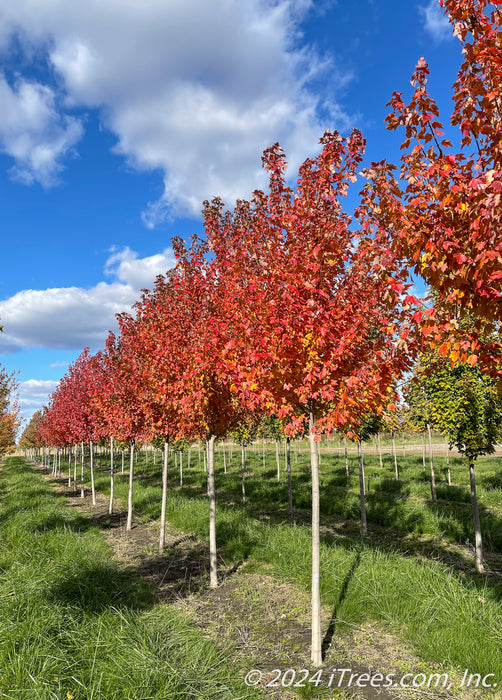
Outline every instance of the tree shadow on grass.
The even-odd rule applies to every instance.
[[[423,515],[417,510],[410,510],[406,503],[409,499],[411,491],[409,484],[401,480],[386,478],[375,484],[372,491],[366,494],[366,506],[368,523],[389,527],[396,527],[402,532],[416,531],[420,529],[424,520]]]
[[[209,550],[207,546],[198,542],[188,547],[177,548],[172,546],[165,554],[144,558],[134,571],[135,575],[141,576],[153,587],[157,601],[171,602],[209,588]]]
[[[474,541],[474,531],[472,509],[469,497],[464,503],[452,503],[448,501],[443,501],[435,507],[431,502],[426,502],[427,507],[437,513],[442,533],[455,542],[465,545],[473,549]],[[496,514],[478,502],[483,542],[485,554],[489,559],[490,552],[496,555],[502,554],[502,517]]]
[[[351,581],[360,563],[361,556],[361,552],[358,550],[350,567],[343,581],[339,596],[334,606],[329,624],[324,638],[322,644],[322,654],[324,658],[331,645],[338,619],[338,614],[341,606],[346,596]]]
[[[34,533],[44,532],[54,530],[70,530],[77,533],[87,532],[94,525],[88,519],[77,514],[68,514],[68,516],[55,513],[36,520],[32,524],[31,528]]]
[[[121,571],[111,562],[77,569],[76,573],[69,573],[67,577],[50,588],[46,594],[49,601],[56,603],[61,603],[74,607],[78,607],[90,614],[100,614],[108,608],[138,610],[143,610],[154,605],[155,599],[151,587],[137,575],[129,571]]]

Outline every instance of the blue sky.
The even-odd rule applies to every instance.
[[[0,335],[0,362],[9,370],[19,370],[21,408],[26,417],[39,408],[83,347],[101,348],[118,312],[128,310],[141,290],[172,265],[171,236],[201,233],[200,209],[203,200],[218,195],[232,208],[236,197],[249,198],[252,190],[266,183],[260,168],[261,150],[277,141],[285,148],[293,176],[299,163],[317,151],[317,142],[326,127],[346,132],[356,125],[368,140],[367,159],[398,161],[401,135],[385,131],[384,121],[393,89],[411,94],[409,79],[417,60],[423,54],[431,67],[430,90],[442,107],[445,120],[450,113],[451,87],[462,55],[436,0],[319,0],[80,0],[79,4],[65,1],[0,0],[0,224],[3,262],[0,283],[0,320],[6,331]]]

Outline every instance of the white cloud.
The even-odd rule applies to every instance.
[[[19,397],[18,402],[21,418],[28,422],[32,414],[37,410],[48,404],[48,397],[56,388],[59,382],[50,380],[30,379],[19,383],[18,392]]]
[[[44,399],[52,392],[53,392],[58,384],[59,381],[31,379],[21,382],[20,382],[18,391],[21,402],[30,399]]]
[[[427,32],[432,36],[435,41],[442,41],[452,37],[452,28],[448,20],[448,16],[440,6],[437,0],[430,0],[427,6],[420,8],[420,13],[424,21],[424,25]]]
[[[138,299],[140,288],[152,287],[156,276],[164,273],[175,264],[172,252],[169,248],[156,255],[139,259],[135,252],[126,247],[124,250],[115,250],[105,263],[105,272],[116,277],[111,283],[102,282],[88,289],[76,287],[56,288],[41,290],[23,290],[8,299],[0,302],[0,316],[6,332],[0,334],[0,352],[6,353],[18,351],[24,348],[82,349],[86,346],[93,348],[103,347],[109,329],[116,330],[117,326],[115,314],[130,310],[131,305]]]
[[[337,83],[342,86],[345,76],[336,77],[336,67],[310,47],[300,46],[299,22],[314,4],[311,0],[95,0],[68,1],[0,0],[0,48],[7,50],[11,38],[16,33],[27,53],[45,54],[54,73],[67,108],[99,108],[104,124],[118,136],[116,151],[124,155],[131,165],[140,170],[159,170],[163,175],[165,193],[144,212],[145,223],[151,226],[169,214],[199,214],[203,199],[219,195],[231,206],[235,197],[247,197],[261,184],[260,159],[262,149],[280,140],[293,168],[315,150],[324,126],[317,115],[320,105],[333,116],[330,126],[346,127],[346,119],[338,105],[320,104],[308,81],[324,73],[332,88]]]
[[[173,268],[176,262],[174,255],[171,249],[166,249],[161,253],[140,259],[138,259],[138,254],[127,247],[121,249],[114,248],[111,255],[107,260],[105,266],[105,273],[109,275],[113,275],[121,282],[138,290],[144,288],[151,288],[153,281],[158,274],[163,274],[169,269]]]
[[[11,171],[13,178],[25,184],[30,184],[37,181],[44,186],[48,187],[57,183],[57,176],[62,167],[61,161],[81,136],[82,128],[79,121],[69,116],[60,116],[56,109],[54,91],[38,83],[29,82],[19,79],[12,88],[0,72],[0,102],[2,106],[0,113],[0,149],[14,159],[15,164]]]

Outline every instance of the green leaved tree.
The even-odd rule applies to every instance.
[[[479,572],[483,572],[483,549],[479,510],[476,492],[475,463],[478,456],[493,453],[499,436],[502,423],[502,393],[498,391],[495,381],[470,364],[458,364],[452,367],[449,361],[440,357],[433,351],[422,355],[416,371],[414,381],[427,401],[433,421],[448,441],[450,447],[456,447],[462,456],[469,471],[472,509],[475,535],[475,552],[476,568]]]

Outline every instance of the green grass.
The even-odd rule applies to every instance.
[[[3,463],[0,481],[0,697],[31,700],[123,700],[249,698],[256,697],[239,679],[241,675],[214,645],[202,639],[198,631],[167,606],[155,605],[150,588],[133,572],[122,572],[113,561],[103,535],[85,518],[75,514],[53,490],[19,458],[9,458]]]
[[[472,557],[449,549],[452,543],[474,542],[466,469],[458,457],[450,457],[453,486],[446,485],[445,458],[435,457],[439,505],[432,506],[428,469],[423,473],[421,456],[399,457],[400,481],[395,481],[393,459],[386,453],[382,470],[377,456],[365,456],[369,525],[384,527],[363,543],[360,539],[357,467],[355,456],[350,457],[350,478],[345,476],[345,458],[333,452],[324,452],[321,461],[321,501],[324,525],[346,521],[336,539],[326,535],[321,544],[322,569],[321,582],[323,602],[333,610],[332,628],[336,647],[336,635],[351,625],[374,619],[411,644],[425,662],[437,662],[446,670],[468,668],[470,673],[493,674],[502,683],[502,606],[500,585],[473,572]],[[217,540],[222,557],[229,566],[246,560],[246,567],[259,569],[265,563],[274,575],[309,590],[311,565],[309,520],[310,494],[309,456],[305,448],[293,454],[293,486],[297,525],[287,525],[287,493],[285,472],[279,484],[276,479],[275,447],[269,447],[264,468],[260,450],[248,450],[247,507],[240,505],[240,455],[235,448],[231,463],[227,452],[228,473],[224,475],[222,456],[217,449]],[[178,487],[178,474],[171,459],[167,519],[174,525],[206,540],[208,525],[208,505],[205,493],[205,474],[194,448],[191,468],[187,470],[185,454],[184,487]],[[487,550],[502,552],[502,500],[500,459],[481,458],[477,467],[483,533]],[[160,517],[160,458],[155,465],[141,453],[137,462],[134,502],[135,518],[145,520]],[[105,463],[95,476],[98,489],[109,494],[109,479]],[[116,495],[126,503],[127,475],[116,475]],[[444,554],[449,566],[434,560]]]
[[[411,644],[423,659],[485,675],[494,672],[502,682],[502,607],[500,586],[474,573],[470,560],[451,553],[450,567],[433,560],[439,551],[449,552],[447,544],[473,542],[469,492],[463,464],[459,458],[450,457],[454,487],[446,484],[445,458],[436,457],[439,505],[432,507],[428,470],[423,474],[421,456],[399,458],[401,480],[393,479],[393,462],[387,454],[382,471],[377,456],[365,457],[369,522],[389,528],[392,538],[381,537],[362,543],[358,535],[359,500],[355,457],[350,460],[351,477],[346,480],[344,455],[323,454],[321,465],[322,470],[321,489],[324,524],[350,518],[341,538],[322,538],[322,601],[333,609],[333,633],[368,619],[377,620]],[[240,506],[239,454],[235,451],[227,474],[223,474],[221,455],[217,452],[217,484],[218,492],[217,541],[227,565],[245,560],[251,569],[266,561],[275,575],[308,590],[310,586],[310,533],[307,516],[311,498],[307,453],[302,451],[293,459],[294,502],[300,524],[303,508],[305,524],[287,525],[287,494],[284,473],[280,483],[276,482],[275,451],[270,448],[264,469],[261,454],[248,450],[249,475],[247,479],[248,507]],[[184,488],[177,486],[177,473],[171,463],[167,519],[184,531],[207,538],[208,506],[204,491],[205,477],[195,449],[190,470],[184,469]],[[493,458],[480,459],[477,466],[483,531],[487,548],[502,552],[502,524],[500,460]],[[143,519],[158,518],[160,511],[160,463],[145,462],[143,453],[138,460],[134,502],[136,514]],[[127,476],[117,476],[116,494],[126,502]],[[98,489],[108,492],[108,475],[104,469],[97,473]],[[423,547],[418,538],[434,538],[434,547]]]

